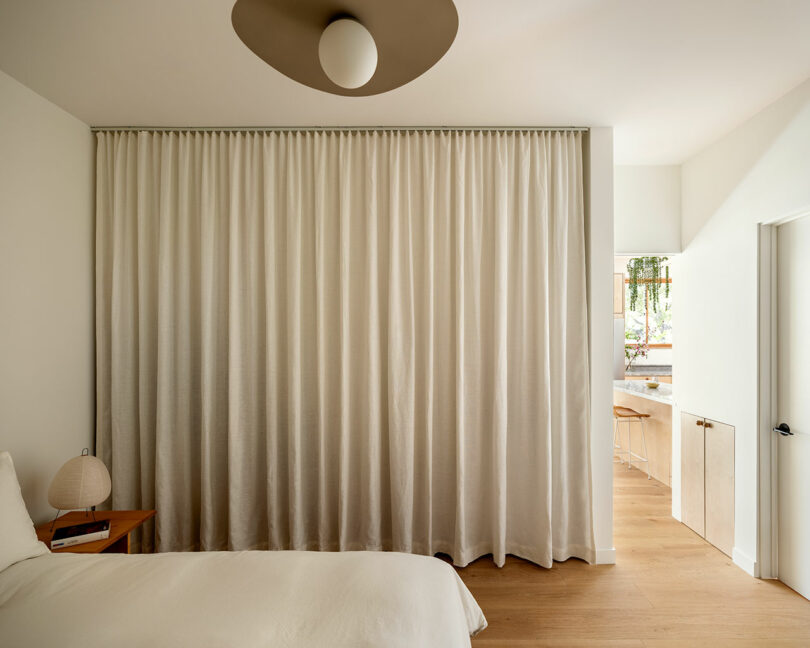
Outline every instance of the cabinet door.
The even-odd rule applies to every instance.
[[[734,455],[735,450],[734,427],[707,419],[704,426],[705,434],[705,539],[731,557],[734,544]]]
[[[681,413],[681,438],[682,522],[688,526],[701,536],[705,537],[705,490],[704,479],[705,471],[704,438],[704,420],[688,413]]]
[[[625,286],[623,273],[614,273],[614,286],[613,290],[614,294],[614,304],[613,308],[614,314],[614,318],[620,318],[624,317],[624,313],[625,297],[624,292]]]

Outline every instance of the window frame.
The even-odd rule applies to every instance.
[[[668,278],[658,278],[657,280],[649,279],[644,279],[638,282],[644,284],[645,296],[645,314],[644,343],[651,349],[672,349],[672,343],[663,343],[649,344],[649,335],[650,331],[649,320],[649,291],[648,284],[655,282],[661,284],[672,284],[672,277]],[[636,347],[638,344],[630,342],[626,342],[624,347]],[[627,285],[631,282],[627,276],[624,283]]]

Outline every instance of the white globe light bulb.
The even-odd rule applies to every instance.
[[[330,23],[323,32],[319,45],[319,57],[321,65],[328,78],[341,87],[348,89],[358,88],[366,84],[372,77],[376,70],[378,57],[376,45],[370,32],[356,20],[343,18]]]

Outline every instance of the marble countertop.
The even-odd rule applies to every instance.
[[[633,365],[625,371],[626,375],[637,376],[672,376],[672,365]]]
[[[614,390],[616,390],[673,406],[674,402],[672,395],[672,385],[665,383],[659,384],[659,387],[654,389],[647,387],[645,381],[637,380],[614,380]]]

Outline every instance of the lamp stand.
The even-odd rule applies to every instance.
[[[87,507],[85,510],[85,516],[87,517],[89,512],[92,516],[93,521],[97,521],[95,515],[95,507]],[[56,521],[61,513],[61,509],[58,509],[55,518],[51,521],[50,531],[53,531],[54,526]]]

